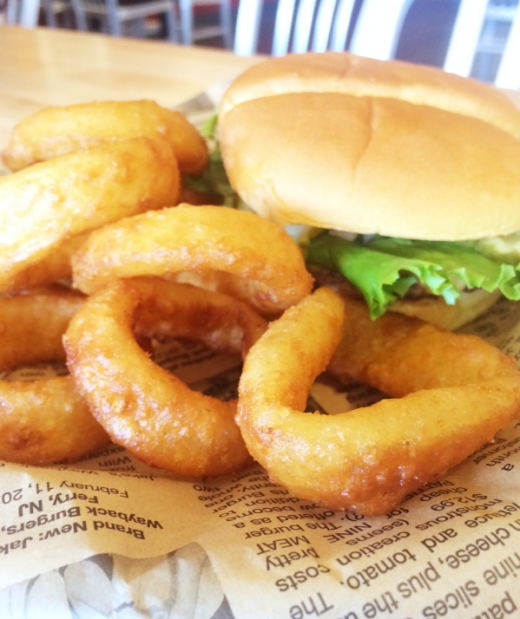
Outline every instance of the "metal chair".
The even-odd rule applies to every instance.
[[[358,16],[352,25],[354,0],[279,0],[273,38],[272,55],[281,55],[291,52],[298,53],[309,51],[341,50],[346,49],[348,32],[352,30],[348,48],[351,52],[359,55],[382,59],[394,58],[404,22],[414,0],[363,0]],[[476,54],[496,53],[501,57],[495,78],[478,77],[495,82],[498,87],[520,88],[520,20],[517,8],[518,0],[461,0],[444,64],[445,70],[467,76],[471,75]],[[255,53],[258,46],[263,1],[259,0],[241,0],[238,12],[234,47],[235,53],[246,56]],[[497,21],[508,21],[511,25],[507,42],[493,49],[486,42],[486,27]]]
[[[40,9],[43,8],[46,23],[48,27],[56,28],[58,24],[56,17],[62,14],[66,19],[66,26],[70,25],[68,18],[72,8],[67,0],[7,0],[6,15],[6,23],[12,25],[18,25],[29,28],[37,27],[39,21]]]
[[[79,30],[88,30],[88,18],[94,17],[100,19],[105,26],[104,31],[115,36],[122,36],[126,30],[134,36],[146,37],[145,19],[152,15],[163,15],[166,28],[167,39],[175,43],[190,45],[197,41],[217,36],[222,36],[226,47],[233,48],[231,0],[134,0],[130,1],[112,0],[71,0],[73,5]],[[215,26],[195,27],[194,12],[200,6],[214,6],[219,8],[220,24]],[[180,18],[180,29],[178,25],[178,14]]]
[[[484,56],[484,66],[480,77],[484,77],[493,69],[489,65],[494,58],[496,64],[494,82],[499,88],[520,88],[520,21],[517,0],[461,0],[458,13],[444,65],[445,70],[465,76],[471,75],[475,62],[479,55]],[[506,34],[500,37],[496,27],[501,24],[506,27]]]
[[[207,39],[217,36],[222,36],[226,48],[231,49],[233,45],[232,11],[231,0],[178,0],[179,4],[181,25],[181,36],[183,44],[190,45],[195,41]],[[197,7],[212,6],[219,5],[220,24],[215,26],[208,26],[197,28],[194,27],[194,11]]]
[[[504,49],[495,80],[495,85],[501,88],[520,89],[520,69],[519,65],[520,51],[520,10],[517,10],[512,22],[506,45]]]
[[[355,0],[279,0],[273,37],[272,56],[280,56],[289,52],[300,53],[306,51],[320,52],[329,49],[336,50],[345,49],[346,41]],[[237,16],[234,49],[236,54],[245,56],[252,55],[257,50],[259,37],[263,0],[240,0]]]
[[[408,12],[414,0],[364,0],[361,8],[352,37],[351,43],[349,48],[351,52],[359,55],[386,60],[394,57],[404,21]]]
[[[78,30],[83,31],[89,30],[88,18],[96,18],[100,20],[102,25],[102,30],[114,36],[122,36],[127,31],[135,37],[146,37],[146,17],[158,15],[164,15],[164,22],[168,40],[175,43],[179,42],[177,23],[176,8],[174,0],[144,0],[130,4],[119,3],[118,0],[71,0]]]

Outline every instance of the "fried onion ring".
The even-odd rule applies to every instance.
[[[139,336],[180,337],[200,340],[213,349],[239,352],[244,356],[251,345],[264,331],[267,325],[249,306],[231,297],[156,278],[136,278],[116,281],[92,295],[71,322],[64,339],[69,368],[78,389],[90,404],[93,413],[115,442],[124,446],[144,462],[183,476],[219,476],[237,471],[251,460],[235,421],[236,401],[223,402],[192,390],[178,378],[155,364],[134,340],[132,327]]]
[[[8,292],[14,293],[18,293],[31,290],[39,287],[69,279],[71,275],[71,259],[73,255],[85,241],[88,236],[88,232],[74,236],[58,245],[54,251],[46,256],[41,260],[33,263],[12,275],[5,286]]]
[[[207,149],[204,140],[195,128],[181,113],[169,110],[150,100],[138,101],[108,101],[85,103],[59,107],[47,107],[27,117],[15,127],[9,143],[2,156],[5,165],[12,171],[17,171],[35,163],[77,150],[116,140],[143,136],[167,141],[174,150],[181,172],[188,174],[200,173],[205,168],[207,160]]]
[[[175,207],[124,219],[93,233],[73,258],[73,281],[75,287],[89,294],[114,279],[146,275],[183,279],[194,285],[220,291],[248,302],[259,311],[266,314],[278,313],[297,302],[311,291],[312,278],[306,269],[301,252],[283,228],[252,213],[219,206],[192,206],[183,204]]]
[[[174,155],[166,143],[148,138],[134,138],[100,146],[55,158],[7,176],[0,178],[0,291],[11,292],[27,284],[35,286],[50,282],[58,275],[62,277],[70,273],[69,253],[76,236],[118,219],[148,210],[175,204],[179,190],[179,173]],[[46,261],[53,266],[46,267]]]
[[[398,398],[420,390],[471,384],[483,383],[494,378],[511,375],[515,379],[520,377],[514,360],[476,336],[452,333],[425,322],[390,311],[382,320],[371,320],[364,304],[344,297],[348,318],[346,322],[341,342],[334,354],[327,371],[344,383],[363,382],[378,389],[387,395]]]
[[[13,462],[35,465],[49,464],[65,460],[75,460],[109,442],[108,436],[89,411],[86,403],[75,390],[70,375],[29,381],[0,380],[0,459]],[[21,296],[0,298],[0,371],[5,372],[21,364],[52,360],[65,361],[62,337],[71,318],[82,305],[84,297],[66,290],[48,289]]]
[[[285,313],[250,350],[245,363],[239,387],[238,422],[250,452],[266,469],[273,480],[289,489],[295,496],[317,502],[335,509],[345,509],[368,515],[381,515],[395,508],[410,492],[447,471],[488,441],[520,413],[520,375],[513,362],[481,340],[427,328],[434,336],[425,336],[414,320],[399,316],[400,333],[384,315],[374,323],[370,323],[367,313],[360,327],[355,327],[359,312],[368,312],[354,301],[343,300],[330,289],[322,288]],[[332,416],[302,413],[311,384],[328,363],[340,338],[344,312],[346,317],[347,344],[342,344],[340,356],[334,363],[347,362],[351,367],[346,378],[362,378],[377,386],[389,388],[396,380],[399,399],[385,399],[371,406]],[[351,329],[356,329],[355,345],[349,345],[348,336]],[[446,349],[452,371],[439,366],[447,365],[443,353]],[[427,365],[424,370],[417,364],[424,361]],[[393,354],[388,353],[392,347],[399,349]],[[435,340],[433,352],[427,348]],[[364,358],[358,365],[357,354]]]

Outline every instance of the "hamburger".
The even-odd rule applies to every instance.
[[[303,53],[269,59],[249,69],[230,85],[220,105],[217,132],[222,158],[231,186],[251,210],[288,228],[301,244],[311,271],[328,283],[333,282],[364,298],[374,319],[390,309],[413,315],[453,330],[487,310],[501,295],[517,301],[520,297],[520,280],[517,268],[520,257],[520,112],[503,93],[481,82],[447,73],[439,69],[395,61],[382,61],[355,56],[347,52]]]

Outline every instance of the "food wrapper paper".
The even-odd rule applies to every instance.
[[[297,499],[271,482],[263,469],[255,464],[236,476],[214,479],[180,479],[142,464],[121,447],[111,444],[73,464],[41,468],[0,463],[0,618],[5,619],[305,619],[436,618],[463,619],[520,617],[520,422],[516,422],[443,478],[421,487],[391,513],[375,518],[337,512]],[[219,397],[233,397],[241,368],[235,357],[210,354],[202,345],[171,343],[156,350],[156,362],[171,369],[194,388]],[[515,358],[520,358],[520,306],[504,300],[464,331],[479,335]],[[314,385],[309,401],[312,408],[331,414],[376,401],[381,395],[362,385],[336,386],[324,380]],[[208,117],[220,93],[218,88],[186,104],[182,109],[197,123]],[[40,366],[41,374],[55,369]]]

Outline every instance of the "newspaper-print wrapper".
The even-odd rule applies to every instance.
[[[162,471],[145,466],[122,447],[112,444],[71,465],[37,468],[0,462],[0,618],[5,619],[301,619],[308,618],[341,619],[434,619],[519,618],[520,612],[520,422],[516,422],[443,478],[418,489],[391,513],[375,518],[333,511],[296,498],[274,484],[258,464],[232,477],[213,479],[177,479]],[[234,397],[241,364],[234,356],[214,355],[198,344],[183,345],[173,342],[156,350],[155,360],[195,388],[219,397]],[[486,315],[463,330],[479,335],[516,359],[520,358],[520,306],[503,299]],[[376,401],[381,395],[363,385],[337,386],[324,381],[314,384],[309,405],[330,415]],[[195,123],[207,118],[220,94],[218,89],[191,101],[182,108]],[[56,369],[40,366],[41,375]]]

